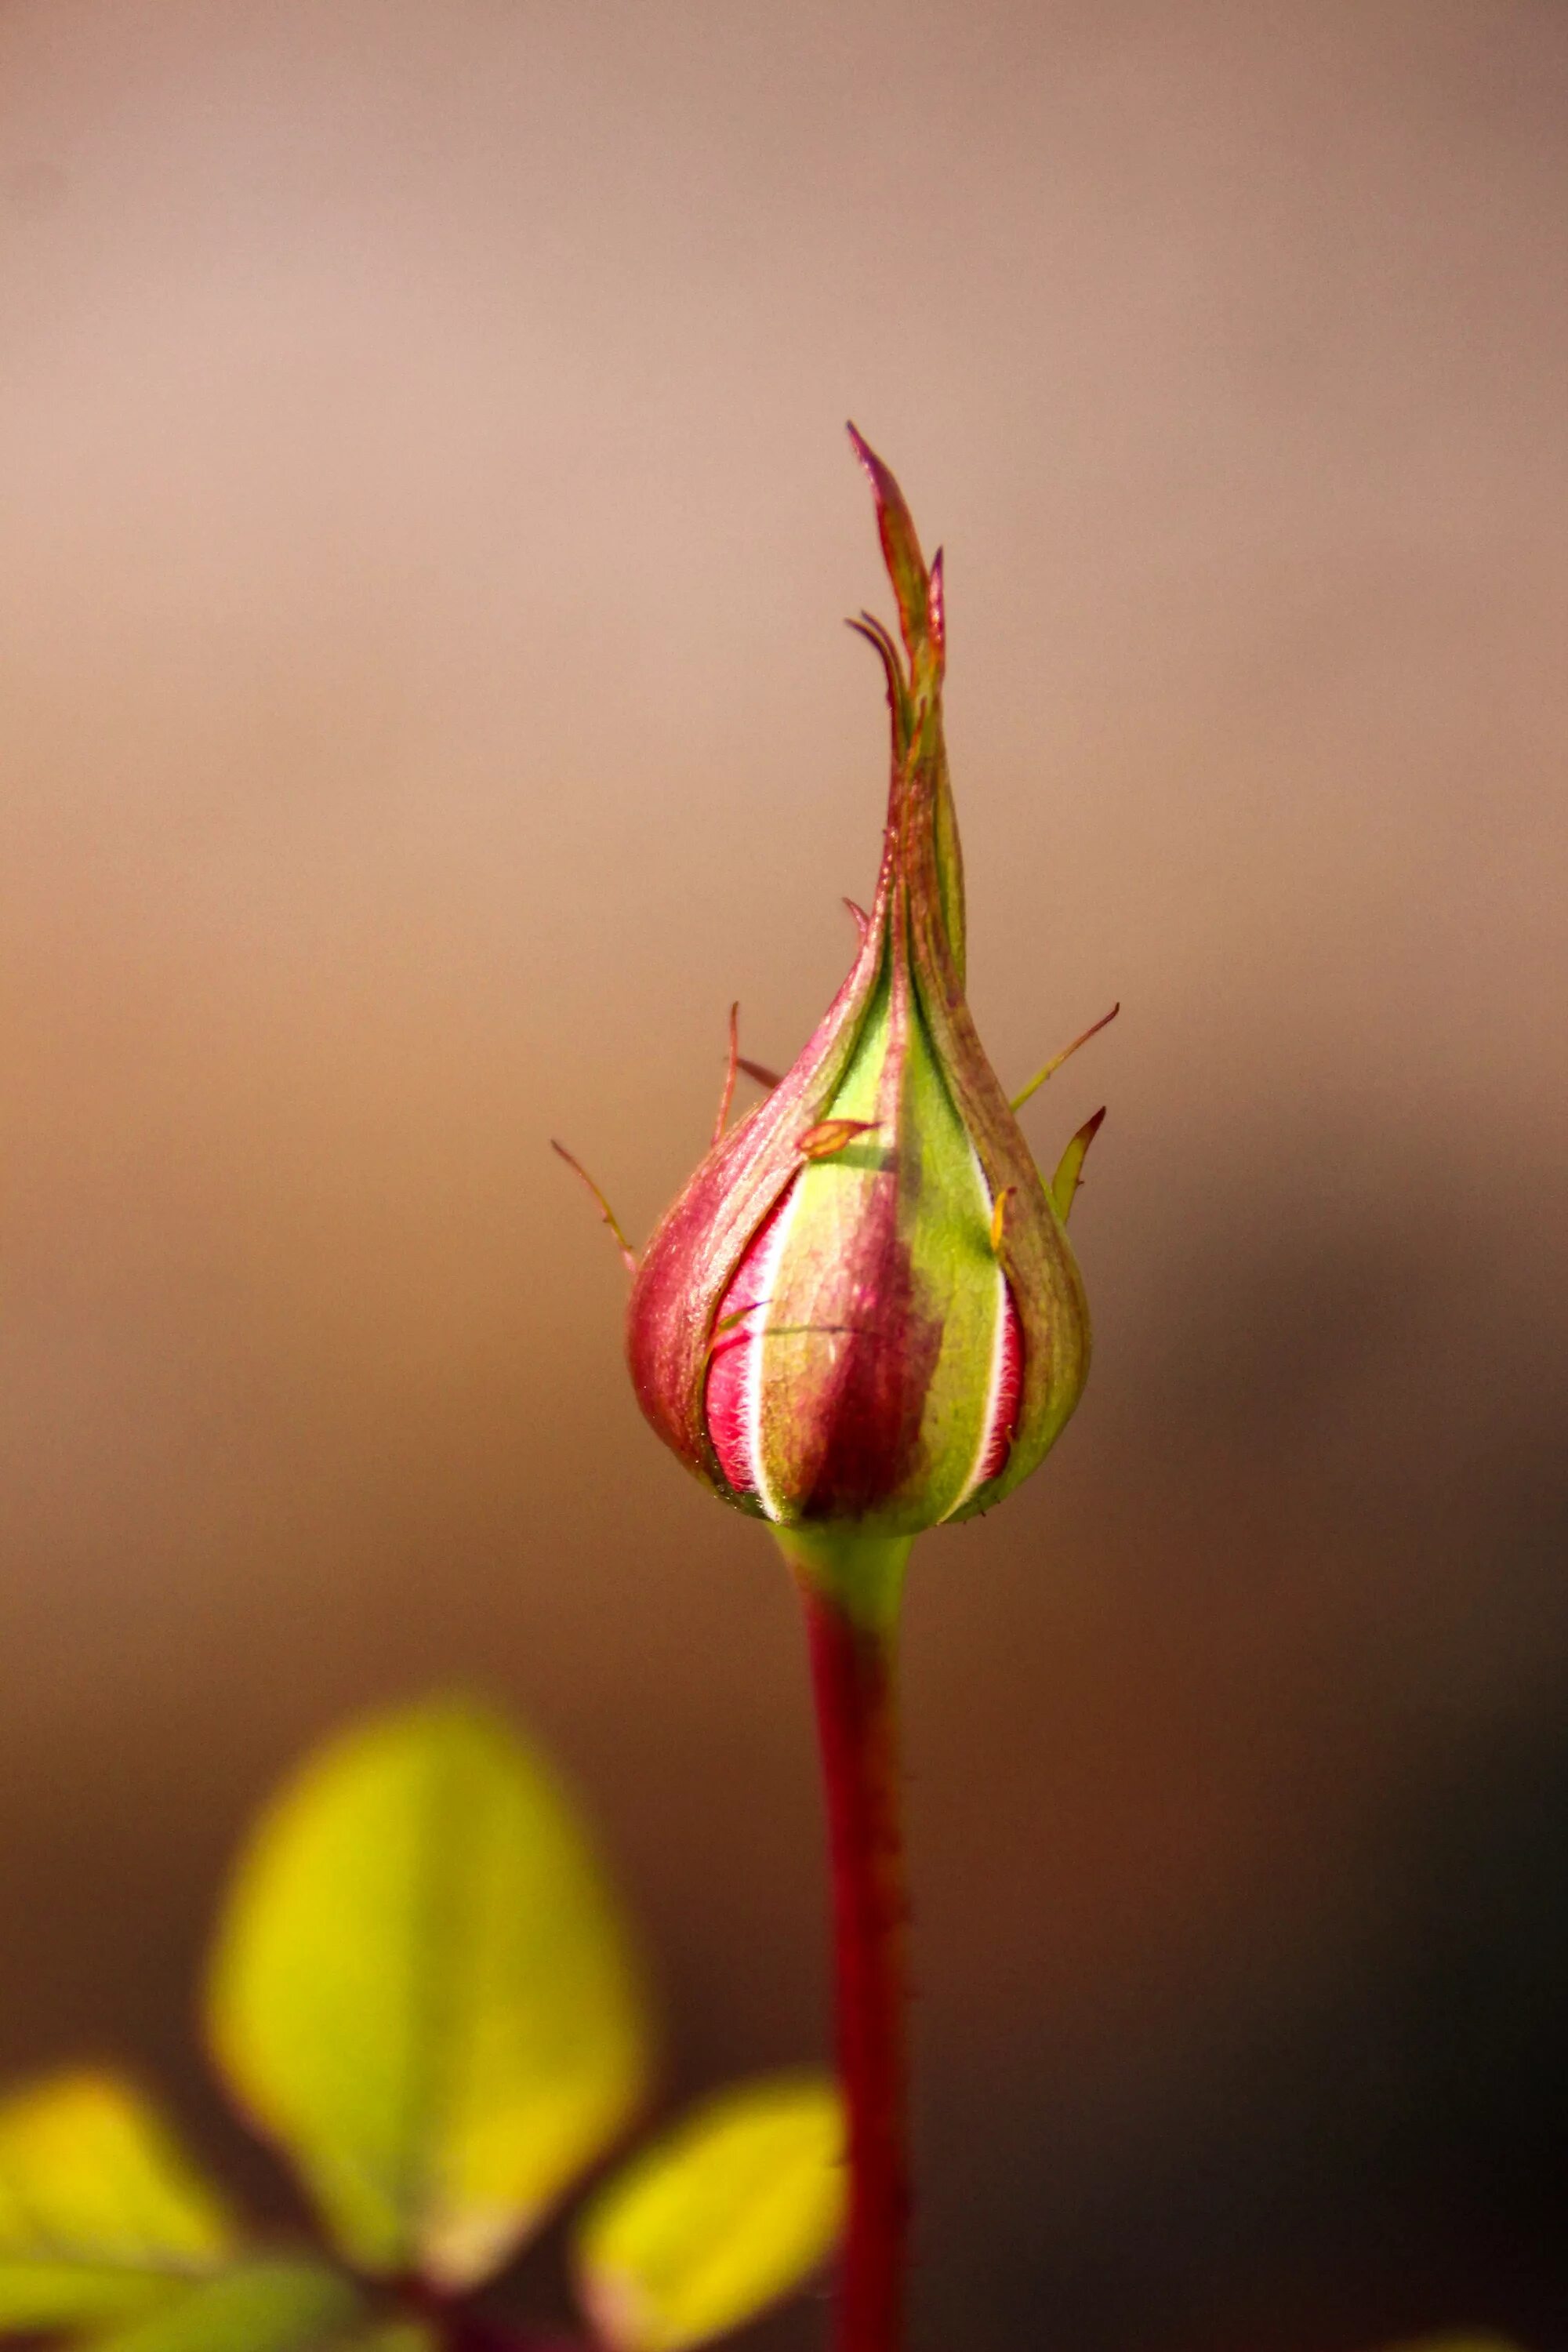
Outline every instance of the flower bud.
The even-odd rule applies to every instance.
[[[903,650],[869,617],[855,623],[883,661],[891,718],[891,782],[878,888],[849,975],[793,1069],[710,1151],[650,1241],[636,1275],[627,1320],[629,1368],[645,1413],[671,1448],[724,1499],[785,1529],[847,1527],[896,1538],[988,1507],[1035,1468],[1076,1406],[1087,1373],[1090,1334],[1081,1280],[1063,1226],[1083,1146],[1075,1139],[1059,1201],[1043,1181],[977,1036],[964,996],[963,878],[941,721],[945,637],[941,553],[928,570],[897,482],[850,428],[876,498],[883,551],[898,601]]]

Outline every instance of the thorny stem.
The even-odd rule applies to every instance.
[[[783,1540],[796,1567],[805,1608],[816,1710],[831,1863],[838,2063],[848,2128],[848,2217],[838,2286],[837,2352],[898,2352],[903,2341],[904,2278],[910,2203],[907,2111],[905,1893],[896,1705],[896,1617],[908,1541],[838,1541],[831,1550],[785,1536]]]

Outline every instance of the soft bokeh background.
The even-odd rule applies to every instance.
[[[11,1067],[0,1724],[0,2063],[112,2050],[162,2074],[207,2147],[240,2150],[189,2044],[190,1986],[226,1851],[285,1761],[351,1707],[458,1677],[521,1709],[575,1774],[660,1952],[678,2087],[818,2049],[825,2035],[814,1769],[790,1595],[763,1538],[689,1485],[640,1424],[618,1363],[621,1269],[545,1139],[569,1137],[640,1235],[687,1172],[710,1122],[731,996],[757,1057],[792,1057],[850,953],[839,897],[873,875],[884,762],[879,678],[838,615],[887,596],[845,415],[885,450],[951,566],[952,743],[972,882],[974,999],[994,1060],[1016,1081],[1119,994],[1124,1014],[1026,1114],[1043,1157],[1110,1099],[1075,1225],[1098,1318],[1096,1378],[1049,1471],[991,1522],[930,1541],[914,1580],[908,1664],[922,2081],[921,2345],[1344,2352],[1446,2317],[1568,2343],[1568,1614],[1563,1438],[1568,16],[1557,0],[1073,0],[563,5],[499,0],[7,0],[0,17],[0,730]],[[758,2332],[778,2352],[818,2340],[810,2309]]]

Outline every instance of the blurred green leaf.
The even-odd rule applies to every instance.
[[[380,2324],[345,2338],[334,2340],[331,2352],[440,2352],[439,2339],[435,2329],[422,2321],[408,2319],[393,2319]]]
[[[575,2265],[584,2307],[602,2339],[617,2352],[678,2352],[741,2324],[801,2283],[827,2256],[842,2228],[845,2185],[842,2112],[837,2091],[825,2077],[795,2074],[746,2084],[705,2105],[616,2176],[594,2201],[575,2236]]]
[[[15,2094],[0,2105],[0,2326],[12,2330],[106,2321],[144,2311],[179,2293],[183,2283],[220,2267],[234,2247],[234,2231],[227,2210],[200,2178],[158,2115],[132,2084],[108,2074],[82,2071],[55,2076]]]
[[[318,2263],[302,2260],[258,2260],[187,2290],[174,2304],[92,2341],[92,2352],[341,2352],[346,2329],[361,2311],[361,2297],[347,2279]]]
[[[222,1922],[206,2009],[217,2059],[245,2105],[297,2161],[337,2243],[355,2264],[380,2275],[415,2270],[446,2288],[471,2286],[497,2270],[563,2190],[617,2136],[644,2092],[649,2042],[643,1993],[617,1908],[566,1798],[542,1763],[501,1722],[463,1702],[439,1701],[373,1720],[328,1744],[271,1804],[241,1860]]]

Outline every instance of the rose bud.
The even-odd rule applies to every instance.
[[[880,873],[854,965],[795,1065],[729,1133],[721,1132],[637,1265],[626,1328],[630,1370],[644,1412],[670,1447],[718,1494],[779,1528],[902,1538],[989,1507],[1037,1467],[1078,1402],[1088,1370],[1090,1330],[1082,1284],[1064,1224],[1094,1120],[1070,1145],[1055,1186],[1045,1183],[980,1043],[964,997],[964,887],[941,716],[945,637],[941,553],[928,570],[897,482],[850,428],[875,494],[883,551],[898,603],[903,651],[874,619],[854,622],[884,664],[891,722],[891,778]]]

